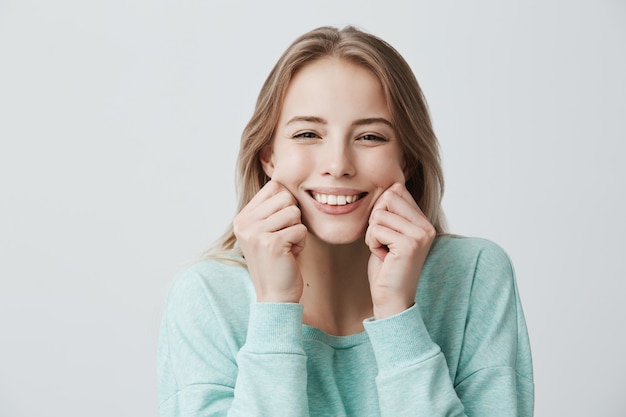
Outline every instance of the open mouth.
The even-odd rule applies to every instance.
[[[336,206],[342,206],[353,203],[364,197],[368,193],[363,193],[352,195],[323,194],[315,192],[309,192],[312,196],[318,203],[327,205]]]

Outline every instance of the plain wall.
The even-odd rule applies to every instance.
[[[444,203],[452,232],[492,239],[507,250],[515,265],[533,349],[536,383],[536,416],[626,416],[625,384],[626,362],[625,254],[626,172],[623,164],[626,135],[626,2],[617,0],[573,1],[430,1],[260,2],[111,0],[91,1],[0,0],[0,416],[157,416],[156,353],[159,322],[166,292],[175,275],[220,235],[235,212],[234,167],[240,132],[250,115],[260,86],[278,56],[296,36],[317,26],[354,24],[391,42],[412,65],[428,101],[441,146],[447,185]]]

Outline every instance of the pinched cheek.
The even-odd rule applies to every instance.
[[[376,186],[376,187],[384,190],[388,188],[396,182],[405,183],[405,177],[403,171],[399,165],[394,164],[386,166],[380,168],[382,169],[373,170],[374,178],[373,176],[372,181]]]
[[[371,207],[369,208],[369,212],[371,215],[371,211],[375,205],[381,195],[390,187],[397,182],[404,184],[405,182],[405,178],[403,172],[399,166],[396,165],[392,166],[388,166],[386,171],[376,171],[380,173],[380,175],[376,175],[374,172],[374,178],[371,179],[371,182],[375,185],[376,189],[372,196],[371,203]]]
[[[310,173],[310,159],[299,155],[296,153],[287,157],[278,158],[277,157],[273,175],[273,179],[285,181],[293,181],[297,179],[301,179]]]

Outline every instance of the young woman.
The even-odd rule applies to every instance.
[[[284,52],[263,86],[253,116],[243,133],[238,164],[240,209],[231,226],[208,257],[180,275],[170,290],[163,320],[159,351],[160,409],[162,416],[480,416],[531,416],[533,412],[533,375],[528,337],[511,263],[503,250],[487,240],[446,235],[441,205],[443,182],[437,143],[422,93],[409,66],[388,43],[352,27],[341,30],[323,27],[302,35]]]

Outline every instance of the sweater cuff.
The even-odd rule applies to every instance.
[[[440,352],[439,346],[433,342],[423,321],[418,305],[414,305],[408,309],[396,315],[380,320],[369,318],[364,321],[364,327],[370,339],[380,371],[390,367],[404,367],[419,363],[434,357]]]
[[[304,354],[302,334],[303,305],[293,303],[254,303],[251,305],[246,342],[243,348],[249,352],[261,354],[272,353]]]

